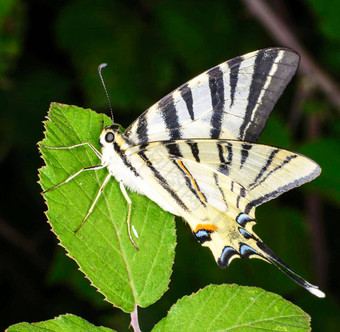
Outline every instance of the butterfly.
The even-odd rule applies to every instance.
[[[103,129],[99,139],[102,151],[98,151],[92,144],[87,142],[67,147],[44,147],[54,149],[70,149],[85,145],[89,146],[101,161],[99,165],[83,168],[56,186],[45,191],[53,190],[73,179],[83,171],[107,168],[108,173],[83,221],[76,230],[77,232],[93,210],[105,186],[113,176],[117,181],[129,207],[127,221],[128,234],[133,245],[139,249],[130,231],[131,202],[126,188],[146,196],[165,210],[184,219],[189,225],[198,242],[210,249],[218,265],[225,269],[234,258],[258,258],[273,264],[297,283],[316,296],[321,297],[326,295],[316,286],[311,284],[298,275],[281,260],[252,230],[255,223],[255,208],[291,189],[312,180],[320,174],[321,170],[318,164],[303,155],[279,148],[256,143],[276,102],[297,70],[300,58],[296,52],[286,48],[267,48],[234,58],[210,69],[176,89],[145,111],[123,133],[112,117],[112,124]]]

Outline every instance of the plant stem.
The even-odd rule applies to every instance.
[[[138,306],[136,303],[134,311],[130,313],[131,319],[131,323],[130,323],[133,328],[135,332],[141,332],[139,325],[138,316]]]

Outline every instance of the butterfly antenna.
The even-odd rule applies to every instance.
[[[108,66],[106,63],[103,63],[98,66],[98,72],[103,86],[108,100],[110,112],[111,114],[111,118],[114,125],[114,119],[112,106],[107,89],[102,75],[102,69]]]

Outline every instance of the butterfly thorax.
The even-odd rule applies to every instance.
[[[117,125],[113,125],[105,128],[101,133],[99,142],[102,147],[102,165],[106,166],[111,175],[115,177],[117,181],[122,182],[130,189],[141,194],[144,194],[141,184],[141,177],[136,168],[135,165],[133,167],[125,151],[129,148],[135,145],[132,141],[127,138]]]

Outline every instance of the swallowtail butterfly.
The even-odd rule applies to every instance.
[[[321,170],[317,164],[305,156],[279,148],[256,143],[276,102],[295,73],[299,63],[299,55],[288,48],[268,48],[237,57],[212,68],[179,87],[144,112],[123,133],[116,124],[106,127],[100,135],[101,154],[89,143],[53,149],[69,149],[88,144],[101,161],[99,165],[80,170],[51,190],[69,181],[85,170],[108,169],[108,174],[81,225],[92,211],[103,189],[112,176],[120,183],[120,187],[129,205],[128,230],[131,242],[137,247],[130,230],[130,220],[131,202],[124,187],[148,197],[165,210],[186,220],[197,240],[210,249],[218,265],[223,268],[227,267],[234,258],[260,258],[274,265],[307,290],[318,297],[325,297],[324,293],[291,270],[276,254],[265,245],[252,229],[256,222],[255,208],[289,190],[313,179],[319,175]]]

